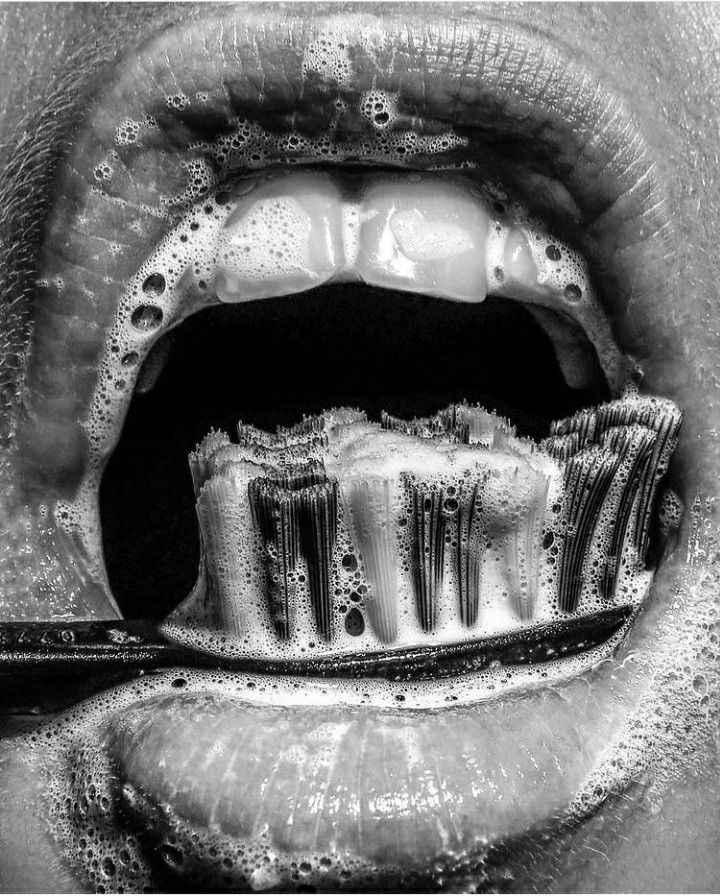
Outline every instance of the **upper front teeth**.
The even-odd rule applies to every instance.
[[[360,279],[371,284],[438,295],[458,300],[481,301],[487,296],[486,245],[491,219],[486,201],[466,184],[446,180],[399,177],[339,177],[317,172],[295,173],[254,179],[217,228],[215,239],[215,289],[221,301],[235,302],[300,291],[334,279]],[[509,275],[515,270],[511,261]]]
[[[378,286],[431,294],[462,301],[482,301],[488,292],[486,246],[491,219],[486,202],[466,185],[433,180],[396,178],[375,178],[368,184],[361,203],[359,251],[352,267],[353,273],[364,281]]]
[[[214,286],[219,300],[227,302],[243,301],[307,289],[325,282],[345,267],[344,257],[342,212],[336,187],[328,176],[315,172],[306,174],[292,173],[277,179],[250,181],[245,192],[231,205],[229,213],[214,222]],[[209,244],[210,234],[206,234],[204,242]]]
[[[499,203],[494,192],[466,174],[432,172],[358,173],[300,170],[250,175],[237,182],[232,192],[206,199],[191,209],[151,254],[128,285],[111,338],[118,358],[134,355],[141,361],[155,339],[198,307],[216,300],[234,303],[303,291],[330,281],[359,279],[377,286],[432,295],[453,300],[480,302],[488,295],[505,295],[529,304],[550,336],[564,374],[575,384],[583,384],[588,348],[593,347],[612,390],[619,392],[627,380],[630,368],[614,344],[610,329],[593,291],[582,255],[551,236],[515,203]],[[141,327],[136,322],[152,319],[153,328]],[[163,283],[149,295],[147,283]]]
[[[245,653],[269,659],[300,659],[392,645],[406,647],[468,640],[618,602],[636,603],[646,591],[647,515],[677,439],[681,416],[673,403],[633,395],[556,423],[543,445],[517,438],[508,423],[480,408],[457,404],[430,419],[405,422],[384,415],[384,428],[368,422],[360,412],[334,411],[273,436],[240,424],[238,445],[214,431],[190,457],[202,538],[201,582],[173,618],[185,622],[212,621]]]
[[[582,256],[548,234],[516,205],[502,205],[467,176],[443,174],[332,174],[308,171],[256,176],[243,181],[241,195],[222,206],[204,205],[214,210],[211,219],[201,216],[206,232],[193,238],[203,257],[193,259],[197,279],[210,281],[222,302],[241,302],[273,295],[298,292],[331,281],[359,279],[375,286],[437,296],[457,301],[482,302],[489,293],[507,295],[528,303],[551,339],[564,375],[573,386],[586,385],[596,366],[588,362],[588,338],[595,349],[611,388],[618,391],[625,382],[628,367],[616,350],[608,325],[595,297]],[[173,257],[187,255],[188,244],[178,247],[171,238]]]

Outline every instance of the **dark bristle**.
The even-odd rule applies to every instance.
[[[473,626],[477,622],[479,614],[480,596],[485,546],[482,507],[482,499],[483,481],[472,484],[461,485],[457,496],[457,515],[454,523],[457,529],[457,543],[456,554],[461,622],[466,626]]]
[[[297,508],[294,494],[283,488],[262,478],[251,480],[248,486],[249,499],[254,521],[264,542],[268,604],[272,621],[280,638],[286,640],[291,636],[295,609],[296,569],[299,552],[299,533]]]
[[[563,507],[564,526],[566,530],[560,568],[558,586],[558,600],[560,609],[568,613],[576,610],[584,583],[584,566],[598,519],[598,515],[620,463],[620,457],[605,449],[591,447],[580,452],[568,461],[565,471],[565,489]]]
[[[302,555],[307,562],[310,595],[318,633],[325,640],[330,640],[332,633],[332,591],[331,586],[332,564],[337,534],[338,501],[337,482],[329,480],[323,468],[317,464],[310,463],[288,470],[286,475],[254,479],[249,483],[248,492],[254,521],[264,542],[270,612],[279,636],[287,640],[291,634],[296,588],[296,570],[298,557]]]
[[[584,447],[582,434],[576,431],[561,435],[557,435],[551,436],[544,440],[541,444],[550,456],[560,463],[565,463],[576,454]]]
[[[310,593],[317,629],[320,637],[329,642],[332,636],[332,565],[337,536],[338,506],[338,492],[337,481],[326,481],[302,488],[297,494],[299,513],[301,550],[307,562]]]
[[[554,421],[551,425],[551,436],[568,436],[574,434],[578,442],[580,449],[595,442],[598,419],[596,409],[586,409],[578,412],[570,417],[558,421]]]
[[[322,461],[311,460],[304,463],[290,465],[280,473],[274,474],[267,479],[280,488],[292,491],[296,491],[327,483],[328,478]]]
[[[630,427],[614,427],[608,430],[603,437],[603,445],[616,453],[620,459],[618,474],[625,481],[615,518],[608,554],[604,561],[604,569],[601,579],[601,596],[606,600],[611,600],[615,593],[622,551],[636,506],[636,497],[640,489],[646,467],[650,463],[655,440],[654,433],[646,427],[634,426]],[[633,542],[637,544],[637,529],[639,520],[636,513],[633,523]]]
[[[442,508],[446,497],[444,490],[436,485],[427,483],[407,475],[405,482],[410,501],[413,545],[413,561],[417,612],[423,631],[434,632],[437,622],[438,600],[442,590],[447,516]]]
[[[650,458],[642,470],[640,490],[640,502],[638,510],[638,522],[635,542],[640,558],[645,562],[649,544],[651,518],[660,481],[667,471],[673,453],[677,445],[678,436],[682,420],[681,413],[667,412],[656,424],[657,432],[654,449]]]

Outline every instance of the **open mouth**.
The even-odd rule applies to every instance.
[[[649,151],[620,103],[612,129],[596,83],[570,60],[556,97],[534,96],[535,81],[506,91],[500,66],[478,82],[471,57],[483,39],[542,63],[558,53],[525,34],[490,23],[470,23],[469,58],[442,53],[446,34],[420,52],[425,26],[352,15],[326,29],[297,20],[250,22],[240,39],[233,10],[161,35],[151,47],[152,76],[127,59],[74,147],[43,245],[18,463],[24,477],[20,503],[53,561],[43,589],[28,588],[28,601],[53,603],[56,618],[149,617],[196,658],[189,667],[86,712],[101,741],[93,784],[118,810],[103,837],[108,851],[131,838],[134,862],[111,861],[113,877],[127,873],[132,886],[158,860],[164,874],[229,887],[426,885],[466,861],[475,874],[490,845],[551,818],[583,817],[608,794],[583,791],[596,757],[619,723],[623,677],[609,675],[599,707],[568,710],[554,687],[578,688],[629,633],[683,510],[668,473],[682,423],[673,336],[662,331],[662,314],[645,299],[658,275],[658,236],[669,229]],[[89,836],[73,799],[55,812],[58,829],[74,843]],[[432,788],[420,769],[432,759],[448,805],[413,815]],[[337,767],[332,831],[310,818]],[[513,806],[496,807],[504,748],[513,771]],[[245,74],[257,40],[270,61],[261,86]],[[546,724],[589,730],[580,746],[538,730]],[[218,55],[186,52],[211,40],[230,41]],[[400,794],[396,780],[406,766],[418,772]],[[515,733],[533,729],[524,750],[511,748]],[[280,797],[296,778],[296,811]],[[388,782],[384,799],[372,777],[381,767]],[[102,875],[95,855],[85,871],[96,884]],[[476,825],[469,803],[493,809]],[[531,766],[543,784],[530,796]],[[364,754],[342,765],[357,742]]]
[[[457,358],[470,359],[461,379],[494,404],[515,402],[514,418],[537,438],[517,436],[516,424],[476,404],[455,403],[433,416],[404,419],[382,410],[376,423],[363,410],[333,409],[271,434],[245,423],[238,426],[239,444],[215,428],[189,456],[203,547],[199,581],[164,628],[176,639],[221,654],[236,653],[277,672],[300,666],[310,673],[411,675],[437,653],[431,669],[470,670],[512,653],[513,637],[504,652],[496,638],[526,626],[526,660],[556,657],[548,624],[563,618],[558,640],[578,626],[576,653],[586,646],[589,614],[604,631],[608,607],[638,605],[648,588],[647,563],[656,491],[677,441],[681,416],[672,403],[630,395],[551,423],[553,406],[576,409],[580,400],[628,385],[630,365],[615,344],[581,256],[474,179],[435,172],[383,174],[370,168],[362,172],[278,172],[248,177],[194,205],[129,283],[113,327],[94,400],[95,418],[114,392],[121,408],[134,373],[146,357],[143,384],[173,326],[199,305],[234,304],[236,325],[229,323],[232,356],[244,354],[243,305],[328,282],[301,307],[278,327],[275,313],[253,339],[260,352],[246,362],[252,370],[277,368],[269,378],[295,379],[282,334],[298,345],[297,320],[302,317],[308,350],[318,358],[314,327],[340,349],[321,363],[332,401],[349,389],[364,404],[399,386],[388,370],[388,304],[402,307],[402,291],[436,296],[433,306],[414,303],[415,334],[403,327],[406,393],[387,397],[416,412],[428,406],[428,389],[457,389]],[[165,396],[146,403],[160,430],[194,431],[196,420],[184,421],[184,389],[170,373],[164,392],[182,395],[181,407],[163,411]],[[217,409],[232,416],[242,384],[230,388],[206,357],[215,381],[202,383]],[[147,442],[143,432],[126,441],[126,464],[146,462]],[[356,354],[345,335],[370,320],[365,351]],[[184,338],[172,350],[196,370],[203,358]],[[440,323],[468,333],[468,346],[455,343],[437,328]],[[305,397],[297,385],[283,388],[283,411]],[[263,393],[262,375],[256,397],[265,419],[278,409]],[[130,549],[111,540],[121,578]],[[327,326],[328,310],[344,292],[347,299]],[[175,538],[170,538],[169,554],[184,550]],[[534,397],[524,388],[529,376],[535,380]],[[133,519],[134,538],[148,537]],[[611,614],[613,635],[624,617]],[[499,298],[478,314],[489,293]]]

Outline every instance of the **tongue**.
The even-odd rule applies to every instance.
[[[473,642],[642,601],[652,576],[646,569],[651,512],[659,479],[667,468],[681,419],[672,403],[630,395],[553,425],[553,434],[541,444],[516,437],[511,423],[477,406],[453,405],[431,418],[403,421],[385,414],[381,424],[369,423],[361,412],[344,409],[331,411],[273,435],[240,423],[238,445],[223,433],[212,432],[190,457],[202,543],[200,577],[191,595],[170,618],[167,630],[182,640],[200,637],[205,649],[267,660],[295,661],[360,654],[388,648],[416,648]]]

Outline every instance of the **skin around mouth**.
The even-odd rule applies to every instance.
[[[714,728],[716,677],[696,674],[699,656],[711,665],[715,635],[714,578],[705,568],[715,531],[708,512],[715,459],[697,453],[715,400],[694,397],[704,360],[688,363],[687,350],[701,321],[682,332],[683,312],[670,298],[677,282],[667,275],[666,292],[650,290],[666,266],[642,275],[640,260],[665,258],[671,225],[663,225],[662,181],[652,164],[639,176],[645,149],[630,164],[617,167],[641,184],[641,197],[607,186],[622,175],[586,156],[573,168],[579,183],[582,165],[611,171],[598,198],[571,182],[571,203],[591,234],[578,240],[596,272],[619,345],[643,367],[645,389],[672,397],[688,413],[676,474],[688,506],[678,550],[662,564],[650,604],[615,656],[574,680],[528,686],[521,695],[432,712],[409,707],[407,692],[388,692],[389,706],[362,706],[362,685],[328,696],[327,685],[274,676],[177,672],[111,691],[33,736],[9,745],[3,760],[13,782],[23,767],[48,785],[46,797],[30,803],[51,825],[64,861],[95,886],[181,880],[192,873],[207,886],[277,888],[313,885],[322,888],[487,886],[534,880],[538,862],[558,879],[573,880],[565,848],[573,825],[602,809],[611,818],[620,793],[632,804],[637,790],[656,799],[663,780],[663,760],[679,742],[704,759],[699,745]],[[157,215],[157,230],[128,227],[126,202],[142,206],[138,221],[164,196],[179,195],[170,181],[189,169],[167,165],[198,138],[181,130],[184,91],[160,96],[169,114],[161,129],[173,148],[149,145],[154,196],[145,194],[129,147],[140,112],[158,115],[158,105],[134,94],[126,117],[110,103],[102,104],[66,172],[41,259],[35,327],[26,373],[25,410],[12,424],[21,452],[7,450],[9,544],[30,544],[51,562],[32,567],[23,583],[14,559],[6,580],[18,598],[7,618],[104,616],[113,612],[97,557],[48,515],[70,509],[91,454],[78,422],[95,387],[99,352],[128,278],[136,273],[138,254],[180,219]],[[306,11],[293,18],[297,82],[314,90],[309,101],[268,77],[262,102],[252,84],[237,96],[265,130],[270,110],[297,109],[306,131],[322,131],[327,118],[314,111],[317,97],[329,103],[345,90],[368,94],[360,50],[338,55],[328,52],[325,26]],[[393,115],[417,113],[415,90],[382,55],[373,62],[388,81],[382,92],[357,106],[373,141]],[[442,73],[430,60],[426,54],[428,99],[419,131],[430,139],[462,130],[462,115],[449,122],[438,111],[449,99]],[[400,24],[383,8],[383,31],[413,59],[427,23]],[[361,46],[358,33],[373,33],[374,13],[335,22],[329,36],[345,49]],[[117,152],[135,192],[96,191],[105,181],[105,149],[121,140]],[[461,59],[484,39],[501,41],[493,24],[469,18],[453,51]],[[273,19],[262,11],[261,45],[234,29],[235,47],[273,56]],[[210,17],[182,33],[191,42],[222,30]],[[457,100],[478,72],[467,62],[464,77],[451,83]],[[133,250],[115,252],[114,227],[130,234]],[[516,190],[523,180],[518,164],[500,171]],[[3,827],[4,861],[11,865],[12,834]],[[121,84],[133,85],[132,64],[119,72]],[[602,251],[605,239],[616,248],[612,263]],[[331,817],[336,823],[332,837],[322,825]],[[162,83],[160,68],[144,83]],[[184,43],[171,33],[167,50]],[[538,845],[549,829],[554,842]],[[274,743],[282,729],[287,746]],[[227,784],[246,780],[245,791]],[[156,45],[148,58],[163,58]],[[98,243],[111,248],[99,258]]]

